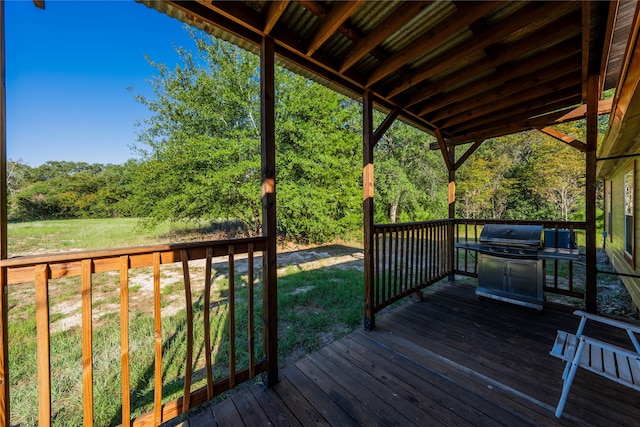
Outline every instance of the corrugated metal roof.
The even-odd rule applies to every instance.
[[[403,118],[430,132],[437,128],[455,144],[529,129],[540,123],[546,113],[572,107],[584,97],[584,76],[604,70],[602,59],[608,60],[606,87],[614,86],[621,64],[626,30],[636,9],[621,1],[618,19],[613,27],[610,15],[614,3],[600,2],[457,2],[442,0],[433,2],[365,1],[342,17],[345,2],[300,0],[288,3],[281,16],[272,16],[277,22],[269,34],[276,42],[276,54],[287,67],[343,93],[359,98],[365,90],[372,90],[376,105],[383,109],[399,109]],[[267,1],[196,2],[140,0],[145,4],[254,52],[265,35],[265,24],[274,4]],[[439,105],[464,105],[466,86],[477,100],[485,91],[488,97],[495,98],[491,88],[508,81],[512,87],[519,78],[528,86],[526,103],[508,94],[500,101],[470,108],[468,113],[450,120],[424,106],[437,99]],[[564,63],[565,70],[571,61],[576,69],[584,68],[583,73],[559,75],[564,81],[544,80],[531,87],[539,67],[534,61],[545,52]],[[564,41],[584,33],[585,49],[581,55],[555,48],[565,46]],[[589,28],[582,28],[583,14],[588,14]],[[312,40],[322,41],[309,52],[308,47]],[[329,34],[317,34],[327,28],[333,31]],[[604,43],[610,39],[611,51]],[[518,65],[509,73],[510,64]],[[321,25],[330,22],[337,25]]]

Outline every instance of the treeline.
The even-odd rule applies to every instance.
[[[121,166],[52,161],[33,168],[16,161],[9,162],[8,177],[10,220],[74,218],[139,217],[151,224],[167,220],[241,221],[250,236],[261,232],[260,108],[259,58],[224,41],[192,34],[197,49],[177,48],[181,62],[173,69],[150,61],[158,73],[149,80],[155,96],[136,98],[151,111],[151,117],[141,122],[134,159]],[[320,242],[358,230],[362,227],[362,104],[279,67],[276,71],[277,212],[279,232],[288,239]],[[571,219],[584,210],[584,155],[536,132],[486,141],[457,172],[457,216],[470,218]],[[378,223],[428,220],[447,217],[447,174],[441,153],[428,148],[435,138],[397,121],[375,148],[376,219]],[[581,138],[580,124],[567,125],[564,130]],[[385,118],[382,114],[375,114],[376,126]]]
[[[8,161],[7,168],[8,212],[10,221],[22,221],[54,219],[127,217],[139,214],[131,202],[132,180],[138,166],[136,162],[130,161],[122,165],[89,164],[81,162],[49,161],[37,167],[31,167],[19,161]]]

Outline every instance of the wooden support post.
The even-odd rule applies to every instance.
[[[363,99],[363,194],[364,248],[364,289],[365,309],[364,328],[369,331],[375,328],[374,297],[374,271],[373,248],[374,204],[374,171],[373,150],[374,146],[373,113],[373,106],[372,95],[370,91],[365,91]]]
[[[597,132],[599,81],[599,76],[596,74],[589,76],[587,84],[587,107],[586,164],[586,282],[586,291],[585,298],[586,310],[591,313],[597,313],[597,276],[596,253],[596,164]]]
[[[6,165],[7,161],[6,154],[6,81],[5,46],[5,2],[0,2],[0,259],[7,259],[8,255],[7,234],[7,192]],[[0,426],[10,426],[9,376],[8,345],[8,300],[7,271],[4,266],[0,271]]]
[[[435,134],[445,162],[448,172],[448,211],[449,223],[447,231],[448,249],[447,263],[448,263],[447,269],[449,270],[448,280],[451,282],[455,279],[454,270],[454,237],[455,201],[455,173],[456,169],[455,154],[455,145],[451,144],[448,148],[440,129],[436,128],[435,130]],[[480,145],[478,144],[474,149]]]
[[[455,246],[454,240],[455,214],[455,203],[456,197],[455,190],[455,174],[456,170],[454,165],[455,163],[455,145],[452,145],[448,151],[450,168],[448,172],[448,215],[449,219],[448,234],[448,268],[449,272],[448,279],[451,283],[455,280],[454,268]]]
[[[278,383],[277,344],[277,280],[276,187],[275,120],[274,77],[274,42],[272,38],[267,37],[262,39],[260,60],[261,104],[261,162],[262,184],[262,234],[268,237],[267,248],[263,257],[263,286],[265,290],[263,302],[264,308],[263,320],[266,333],[265,350],[267,361],[267,387],[272,387]]]

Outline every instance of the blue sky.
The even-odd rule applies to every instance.
[[[148,116],[148,110],[133,99],[135,94],[152,95],[150,85],[144,80],[155,74],[155,69],[149,65],[144,56],[173,67],[178,59],[173,46],[193,46],[182,23],[132,0],[108,1],[75,1],[45,0],[46,10],[37,9],[30,0],[10,0],[5,3],[6,27],[7,144],[7,157],[12,160],[19,160],[34,167],[51,160],[81,161],[91,163],[123,163],[134,155],[130,148],[140,130],[133,123]]]

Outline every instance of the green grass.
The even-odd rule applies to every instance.
[[[195,223],[181,222],[163,222],[153,229],[144,228],[139,219],[125,218],[115,218],[113,219],[89,219],[55,220],[14,223],[8,224],[8,244],[9,256],[44,253],[124,247],[128,247],[194,239],[202,239],[202,234],[197,230],[206,230],[200,225]]]
[[[350,332],[362,322],[363,275],[361,271],[331,267],[308,270],[292,267],[281,271],[278,281],[279,365],[287,364]],[[74,426],[82,424],[82,333],[79,323],[62,329],[58,326],[65,318],[80,314],[80,281],[78,277],[50,280],[51,362],[53,426]],[[93,365],[94,423],[101,426],[121,424],[121,383],[119,295],[119,275],[110,273],[93,274]],[[170,228],[146,234],[137,230],[137,222],[130,220],[79,220],[11,224],[9,232],[14,253],[32,252],[40,248],[55,252],[78,248],[86,249],[152,244],[173,234]],[[33,283],[9,287],[9,349],[12,425],[37,426],[37,360],[34,291]],[[153,296],[144,285],[132,282],[130,289],[129,342],[132,414],[135,416],[152,410],[154,387],[154,351]],[[162,288],[163,403],[182,396],[185,371],[186,347],[186,312],[184,308],[184,285],[181,279],[181,264],[162,266]],[[211,295],[211,337],[215,379],[227,376],[230,357],[229,306],[229,287],[226,267],[215,272]],[[194,329],[193,391],[205,386],[204,365],[203,266],[194,264],[191,268]],[[236,370],[248,367],[248,277],[237,272],[235,276],[235,322]],[[257,262],[254,289],[255,359],[263,358],[261,265]],[[148,267],[130,271],[132,280],[136,274],[151,278],[154,274]],[[178,302],[179,311],[168,312],[172,299]]]

